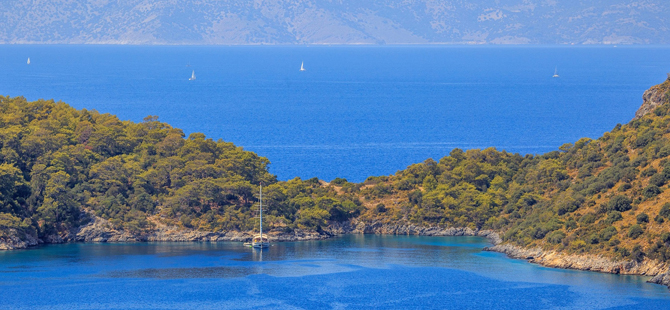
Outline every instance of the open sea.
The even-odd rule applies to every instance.
[[[288,309],[599,309],[670,309],[670,292],[663,286],[645,283],[646,278],[546,268],[507,258],[503,254],[480,251],[488,242],[479,237],[440,237],[348,235],[328,240],[318,241],[276,243],[263,251],[246,248],[240,243],[177,243],[79,244],[51,245],[29,250],[0,251],[0,309]]]
[[[628,122],[642,102],[642,93],[651,86],[662,82],[670,70],[670,46],[564,46],[548,47],[526,46],[300,46],[215,47],[195,46],[78,46],[2,45],[0,51],[0,94],[25,97],[30,100],[41,98],[61,100],[74,106],[118,115],[122,120],[140,121],[148,115],[157,115],[164,121],[189,133],[202,132],[213,139],[230,141],[271,160],[270,170],[282,180],[317,177],[327,181],[339,176],[358,183],[373,175],[388,175],[429,158],[439,160],[455,148],[464,149],[494,147],[521,154],[546,152],[583,137],[597,138],[617,124]],[[561,78],[551,78],[556,69]],[[195,70],[196,80],[188,81]],[[298,71],[303,61],[306,71]]]

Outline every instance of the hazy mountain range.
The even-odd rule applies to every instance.
[[[1,0],[0,5],[0,43],[136,44],[406,44],[439,43],[499,44],[508,43],[561,44],[670,44],[670,0],[637,1],[623,0],[487,0],[476,1],[456,0],[254,0],[96,0],[83,1],[62,0]]]

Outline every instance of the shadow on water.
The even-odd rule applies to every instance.
[[[126,270],[112,271],[103,275],[104,277],[119,278],[143,278],[166,279],[195,278],[235,278],[244,277],[253,274],[258,274],[258,272],[254,272],[253,268],[235,267],[205,267],[203,268],[155,268],[132,270]]]
[[[244,303],[261,300],[276,307],[319,308],[335,303],[343,302],[353,308],[366,307],[386,308],[436,306],[440,303],[449,304],[451,308],[486,309],[502,298],[509,301],[510,309],[531,308],[536,304],[541,308],[591,308],[653,306],[659,300],[670,304],[670,297],[666,288],[644,282],[646,278],[546,268],[507,258],[501,254],[480,251],[489,244],[485,239],[477,237],[445,237],[346,235],[328,240],[276,243],[264,250],[252,249],[235,242],[202,243],[65,244],[45,246],[25,251],[1,252],[0,257],[0,308],[16,308],[26,302],[15,298],[13,294],[37,294],[33,306],[46,305],[54,298],[73,308],[91,308],[79,296],[97,297],[107,306],[124,308],[124,303],[104,297],[109,292],[123,295],[125,299],[145,303],[158,302],[154,308],[162,308],[167,301],[189,308],[189,302],[198,301],[198,307],[226,308],[224,301],[237,300]],[[248,308],[259,307],[254,302]],[[153,295],[162,299],[155,302]],[[66,290],[63,296],[57,294]]]

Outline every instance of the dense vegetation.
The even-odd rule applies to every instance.
[[[670,142],[670,78],[657,88],[665,94],[665,103],[647,115],[626,125],[618,125],[598,140],[584,138],[573,144],[565,144],[555,151],[539,156],[511,154],[493,149],[463,151],[457,148],[438,162],[430,160],[414,165],[389,177],[370,177],[362,184],[360,193],[372,208],[361,217],[389,222],[404,221],[426,226],[444,226],[469,227],[473,229],[492,229],[504,232],[503,239],[523,246],[538,246],[566,251],[600,253],[610,256],[641,260],[645,256],[663,261],[670,261]]]
[[[112,115],[85,110],[78,111],[63,103],[43,100],[28,102],[23,98],[0,97],[0,235],[11,229],[43,238],[55,234],[64,235],[89,218],[81,212],[88,212],[109,220],[119,229],[141,234],[159,222],[210,231],[251,229],[258,224],[254,218],[259,184],[266,186],[265,195],[268,205],[268,225],[275,227],[317,229],[329,220],[343,221],[360,213],[360,202],[352,195],[337,195],[333,188],[323,187],[318,179],[279,182],[267,170],[268,160],[226,142],[207,139],[203,134],[195,133],[186,138],[182,131],[171,127],[151,115],[141,123],[122,121]]]
[[[207,231],[254,230],[258,185],[263,183],[268,212],[266,225],[289,232],[298,228],[318,231],[330,223],[356,218],[360,221],[498,230],[505,240],[523,246],[538,246],[572,252],[600,253],[613,257],[640,260],[647,257],[663,261],[670,261],[670,79],[657,87],[666,102],[651,113],[626,125],[619,125],[596,140],[585,138],[543,155],[518,155],[492,149],[455,150],[438,161],[429,159],[390,176],[372,177],[357,185],[339,178],[327,183],[316,179],[279,182],[266,170],[270,161],[226,142],[207,139],[203,134],[195,133],[186,138],[182,131],[150,117],[139,123],[120,121],[114,116],[86,110],[77,111],[65,104],[48,101],[27,102],[24,98],[0,97],[0,234],[18,232],[43,238],[57,234],[63,235],[87,221],[85,214],[93,214],[109,220],[118,228],[138,234],[146,233],[159,223]]]

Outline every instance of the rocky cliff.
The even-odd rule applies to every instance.
[[[643,102],[640,108],[636,112],[633,121],[639,119],[645,115],[652,112],[656,108],[664,103],[668,102],[670,99],[670,73],[668,73],[668,80],[661,84],[652,87],[643,93]]]
[[[592,271],[607,273],[622,274],[645,275],[653,276],[664,273],[668,270],[668,265],[649,259],[645,259],[639,262],[634,260],[619,260],[597,255],[583,254],[570,254],[553,251],[546,251],[540,248],[525,248],[509,244],[499,244],[492,247],[485,248],[486,251],[493,251],[503,253],[513,258],[529,260],[529,262],[539,264],[543,266],[556,268]]]
[[[498,234],[494,231],[490,230],[474,230],[469,228],[457,227],[450,227],[446,228],[436,227],[425,227],[408,224],[386,224],[379,222],[371,222],[357,221],[353,220],[349,225],[352,229],[345,233],[370,234],[401,235],[439,236],[477,236],[486,238],[495,245],[500,244],[502,241]]]
[[[648,282],[662,285],[667,286],[670,288],[670,272],[664,272],[666,273],[659,274],[655,276],[650,280]]]
[[[3,234],[0,238],[0,250],[5,250],[20,249],[38,245],[40,240],[29,234],[25,234],[20,232],[15,229],[10,229],[3,232]]]
[[[670,265],[646,258],[641,261],[629,260],[619,260],[597,255],[583,254],[570,254],[553,251],[547,251],[540,248],[525,248],[509,244],[499,244],[492,247],[488,247],[483,250],[488,251],[493,251],[503,253],[512,258],[520,259],[524,259],[531,263],[535,263],[543,266],[555,268],[589,271],[618,274],[653,276],[648,282],[664,285],[670,287]]]

